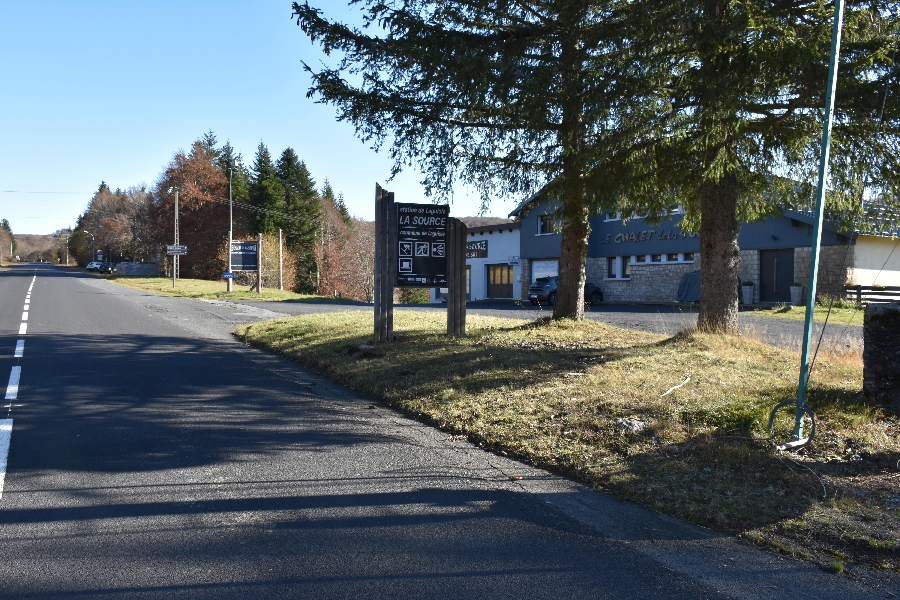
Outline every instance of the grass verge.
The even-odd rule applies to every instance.
[[[768,308],[757,308],[741,313],[741,315],[783,318],[802,321],[805,319],[805,307],[801,306],[797,307],[787,305]],[[850,325],[863,326],[864,308],[841,306],[834,306],[828,318],[828,323],[832,325]],[[826,306],[815,305],[813,320],[818,323],[824,322],[829,310]]]
[[[371,313],[350,312],[322,314],[267,321],[241,327],[237,333],[250,344],[271,349],[432,424],[488,448],[577,479],[643,506],[817,562],[825,569],[839,561],[900,570],[900,447],[897,418],[865,403],[861,395],[861,365],[858,357],[820,355],[808,397],[817,414],[819,434],[803,456],[781,456],[765,439],[769,412],[775,404],[795,394],[797,355],[744,338],[687,332],[671,337],[620,329],[594,322],[517,321],[469,315],[467,337],[447,338],[443,314],[395,312],[395,343],[371,347]]]
[[[227,293],[225,281],[215,281],[191,279],[179,279],[173,290],[171,278],[153,277],[131,277],[107,276],[99,275],[116,284],[141,290],[164,296],[226,300],[267,300],[272,301],[295,300],[333,300],[322,296],[298,294],[294,292],[263,288],[261,294],[250,290],[249,286],[235,284],[233,293]]]

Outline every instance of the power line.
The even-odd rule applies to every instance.
[[[89,195],[95,192],[83,192],[63,191],[59,192],[55,191],[33,191],[11,190],[0,190],[0,193],[30,194],[56,194],[79,195]]]

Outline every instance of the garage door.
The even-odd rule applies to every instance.
[[[532,261],[531,278],[532,283],[539,277],[552,277],[558,275],[558,260],[537,260]]]

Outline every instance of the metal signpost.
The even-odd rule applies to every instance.
[[[176,244],[171,245],[167,245],[167,254],[173,257],[173,289],[175,288],[177,276],[177,270],[176,266],[178,261],[178,257],[187,254],[187,246]]]
[[[396,203],[397,211],[398,235],[397,241],[398,245],[396,286],[401,287],[445,287],[447,283],[447,227],[449,216],[449,205],[416,204]]]

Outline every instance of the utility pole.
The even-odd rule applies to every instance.
[[[282,241],[282,230],[283,229],[279,228],[278,236],[279,252],[278,250],[279,262],[279,290],[283,290],[283,264]]]
[[[233,158],[229,165],[229,225],[228,248],[227,252],[228,256],[228,272],[232,274],[232,266],[231,247],[233,240],[233,212],[232,189],[232,183],[234,163]],[[227,292],[233,292],[233,278],[227,278]]]
[[[179,222],[178,213],[179,203],[178,188],[175,189],[174,220],[174,244],[179,246]],[[178,276],[179,254],[173,254],[173,289],[175,288],[176,282]]]
[[[69,249],[68,244],[69,240],[69,236],[67,234],[66,239],[66,249],[67,267],[69,264]]]

